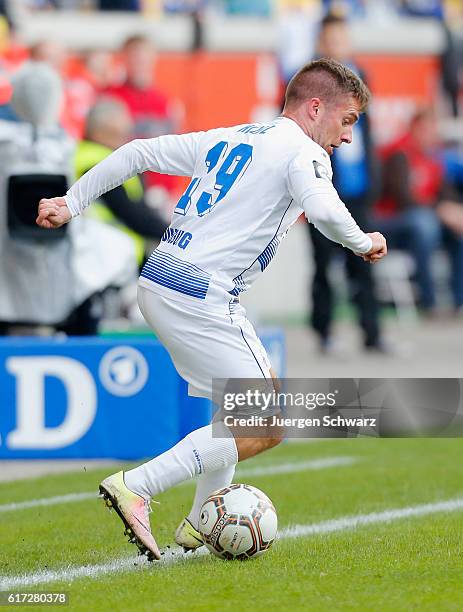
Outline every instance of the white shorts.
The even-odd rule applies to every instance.
[[[271,365],[265,350],[252,325],[245,316],[245,309],[239,305],[234,305],[233,314],[208,310],[206,306],[192,304],[167,298],[139,285],[138,290],[138,303],[143,316],[158,338],[167,350],[178,372],[189,384],[189,395],[212,399],[212,379],[271,379],[270,369]]]

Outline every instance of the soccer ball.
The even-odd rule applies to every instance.
[[[215,555],[223,559],[245,559],[262,555],[272,544],[276,536],[277,530],[277,517],[275,509],[270,499],[260,490],[252,486],[244,484],[233,484],[211,494],[203,504],[200,512],[199,529],[207,548]]]

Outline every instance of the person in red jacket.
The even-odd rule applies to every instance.
[[[140,35],[136,35],[127,39],[122,48],[122,54],[125,72],[125,80],[120,84],[108,87],[101,93],[119,98],[126,104],[132,116],[134,127],[133,138],[151,138],[174,133],[178,131],[179,115],[179,107],[177,103],[169,99],[167,95],[157,88],[154,81],[154,74],[155,54],[153,46],[149,39]],[[169,193],[174,192],[177,184],[176,177],[151,173],[145,173],[144,180],[146,188],[156,187],[165,189]]]
[[[380,231],[384,233],[392,247],[408,250],[415,260],[416,278],[420,291],[419,304],[426,311],[432,311],[435,306],[435,289],[431,266],[432,256],[441,241],[441,225],[437,211],[437,207],[443,196],[445,186],[444,175],[444,167],[440,154],[438,137],[434,113],[430,108],[419,109],[412,119],[407,132],[382,151],[383,170],[382,195],[377,205],[376,210]]]

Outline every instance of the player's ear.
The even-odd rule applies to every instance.
[[[309,116],[312,120],[317,121],[319,117],[321,110],[321,105],[322,107],[321,100],[318,98],[311,98],[307,103],[307,111]]]

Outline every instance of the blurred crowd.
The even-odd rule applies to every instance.
[[[354,127],[353,143],[334,152],[332,159],[335,187],[356,221],[363,229],[382,232],[387,238],[389,249],[404,252],[412,263],[410,267],[416,286],[416,302],[422,314],[428,318],[440,317],[442,313],[436,294],[435,255],[438,250],[447,252],[449,263],[448,293],[451,297],[451,307],[446,309],[456,317],[463,314],[463,200],[462,183],[463,157],[461,147],[463,141],[457,133],[446,141],[440,134],[436,108],[431,104],[415,108],[404,132],[385,146],[378,146],[372,134],[369,111],[365,113]],[[311,290],[312,309],[310,322],[319,339],[321,350],[329,352],[333,350],[332,324],[335,292],[330,279],[330,260],[338,254],[344,259],[350,298],[356,308],[366,350],[389,352],[392,348],[384,341],[379,315],[379,302],[371,267],[353,254],[345,251],[328,240],[310,225],[309,230],[313,246],[315,269]],[[314,57],[331,57],[350,67],[368,83],[368,77],[354,59],[349,20],[344,14],[332,12],[325,15],[318,27]],[[451,111],[455,116],[459,115],[461,83],[457,83],[454,91],[446,93],[452,100]],[[454,66],[456,80],[461,72],[462,62]]]
[[[132,179],[101,197],[82,217],[56,232],[42,230],[34,224],[38,198],[63,194],[68,185],[128,140],[181,132],[187,108],[159,89],[155,79],[156,52],[150,39],[134,33],[115,54],[100,49],[72,56],[64,46],[54,40],[43,40],[26,49],[11,42],[2,48],[0,83],[0,335],[63,332],[70,335],[97,334],[101,320],[108,317],[129,319],[136,317],[134,282],[147,254],[161,238],[183,185],[176,178],[149,173]],[[442,307],[434,269],[436,252],[448,257],[447,308],[455,316],[463,313],[463,169],[462,140],[455,131],[443,138],[435,106],[416,107],[405,132],[384,147],[376,143],[368,112],[355,127],[353,144],[338,149],[332,157],[335,187],[359,224],[367,230],[382,230],[391,248],[408,257],[417,306],[425,317],[438,317]],[[460,122],[463,52],[447,25],[453,4],[429,0],[321,2],[224,0],[220,2],[168,0],[156,4],[167,12],[198,11],[214,5],[227,12],[266,15],[281,8],[279,65],[283,87],[302,64],[316,57],[331,57],[348,65],[369,82],[354,56],[351,38],[351,21],[378,10],[442,19],[449,36],[447,47],[441,58],[443,94],[448,98],[448,116]],[[325,352],[333,347],[332,324],[336,295],[329,269],[333,260],[342,261],[367,350],[388,351],[381,331],[380,308],[372,267],[324,238],[312,225],[307,230],[314,247],[314,274],[310,288],[312,308],[310,322]],[[27,0],[29,10],[81,9],[140,10],[147,2],[119,1]],[[11,4],[3,0],[0,10],[7,16]],[[320,11],[311,14],[308,4]]]
[[[209,10],[231,15],[242,15],[266,17],[271,17],[276,13],[289,7],[297,5],[301,6],[308,5],[319,6],[323,11],[336,10],[340,7],[347,10],[348,16],[364,17],[379,11],[384,15],[388,12],[406,16],[443,18],[445,4],[459,4],[459,0],[15,0],[27,8],[33,10],[72,10],[137,11],[145,11],[169,14],[186,14]],[[2,0],[3,5],[8,5],[10,0]]]

